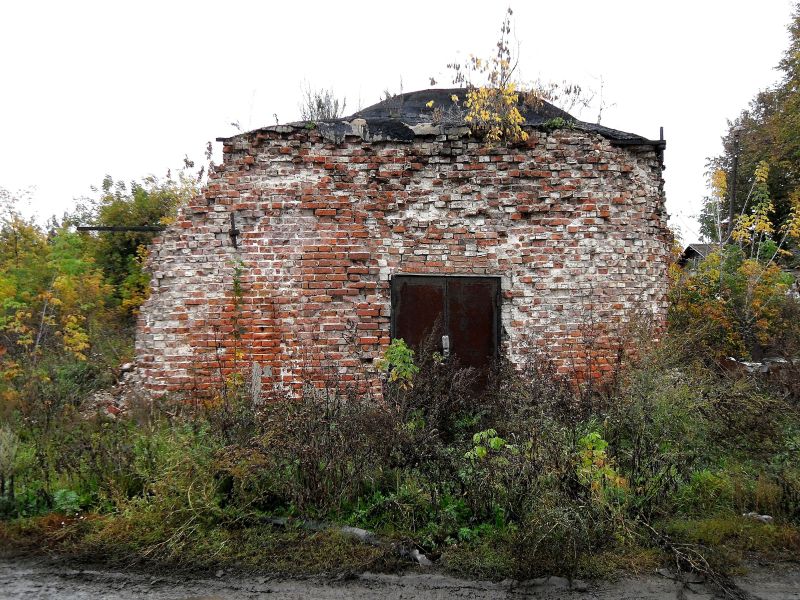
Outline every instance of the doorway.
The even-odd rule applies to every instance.
[[[457,356],[461,365],[475,368],[484,372],[499,355],[500,323],[500,277],[399,275],[395,275],[391,282],[391,338],[401,338],[417,352],[422,342],[433,332],[438,320],[441,331],[437,350],[444,355]]]

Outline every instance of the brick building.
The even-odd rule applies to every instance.
[[[666,275],[671,239],[666,223],[662,175],[664,142],[578,121],[547,103],[534,107],[521,105],[530,139],[514,146],[487,146],[469,135],[450,97],[464,90],[430,90],[400,95],[341,120],[271,126],[223,139],[223,163],[212,171],[207,187],[153,244],[150,260],[153,293],[140,312],[136,343],[138,376],[149,392],[194,392],[212,387],[231,369],[253,373],[255,387],[265,390],[300,386],[301,381],[321,380],[320,368],[335,365],[346,378],[357,371],[379,380],[373,365],[394,335],[414,345],[437,324],[443,350],[458,355],[464,363],[479,366],[502,354],[518,363],[536,349],[543,349],[564,371],[586,369],[586,331],[591,335],[592,371],[603,371],[618,351],[613,332],[640,312],[661,320],[665,313]]]

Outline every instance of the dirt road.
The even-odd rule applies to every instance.
[[[155,572],[131,572],[79,567],[50,559],[0,558],[0,599],[44,599],[71,600],[107,599],[197,600],[273,598],[278,599],[355,599],[380,598],[384,600],[417,599],[438,599],[540,598],[553,600],[587,598],[602,600],[664,600],[684,597],[688,600],[714,598],[712,592],[702,584],[681,584],[663,575],[656,574],[613,582],[585,583],[553,578],[523,582],[472,582],[426,572],[413,572],[399,576],[366,574],[343,580],[306,579],[273,579],[265,577],[228,575],[221,572],[205,577],[191,577]],[[743,589],[763,600],[800,600],[800,566],[777,569],[758,569],[738,582]]]

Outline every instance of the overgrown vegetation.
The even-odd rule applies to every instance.
[[[213,397],[186,402],[169,399],[131,405],[119,416],[91,403],[92,392],[115,383],[115,368],[131,356],[130,320],[147,294],[142,233],[78,234],[69,226],[76,221],[105,225],[147,225],[168,221],[176,207],[194,191],[194,179],[138,182],[129,188],[106,179],[96,204],[46,229],[19,215],[9,194],[4,194],[0,255],[0,539],[9,544],[103,558],[121,563],[154,562],[198,567],[235,566],[296,573],[395,568],[410,563],[396,549],[415,547],[453,573],[474,577],[523,578],[549,573],[603,575],[615,568],[649,568],[662,562],[704,573],[725,587],[724,570],[754,553],[765,558],[796,558],[800,552],[800,310],[778,252],[797,234],[772,222],[766,171],[756,177],[754,212],[743,212],[733,240],[693,269],[672,272],[669,327],[660,344],[618,364],[609,378],[578,387],[540,355],[520,368],[498,363],[485,388],[476,393],[476,373],[437,353],[433,337],[415,353],[400,340],[393,341],[378,367],[386,376],[381,399],[371,396],[359,382],[343,382],[333,367],[325,386],[306,385],[300,394],[265,403],[253,395],[244,371],[230,376]],[[780,368],[766,376],[725,362],[729,356],[744,360],[768,355],[781,357]],[[340,526],[364,527],[378,535],[382,543],[366,544],[347,536]],[[497,69],[513,68],[501,46]],[[235,266],[234,299],[242,268]]]
[[[116,470],[122,479],[130,477],[125,463],[114,464],[113,448],[131,443],[122,432],[94,428],[85,417],[86,404],[92,392],[115,384],[119,365],[132,358],[132,319],[149,292],[149,280],[143,269],[146,245],[153,233],[128,232],[95,234],[75,232],[73,223],[107,226],[153,225],[168,220],[178,205],[194,191],[195,180],[182,171],[177,180],[156,181],[153,177],[129,187],[106,178],[96,200],[85,204],[61,221],[51,220],[45,228],[17,211],[18,197],[0,189],[0,340],[0,514],[32,514],[75,507],[87,500],[79,492],[46,474],[58,473],[67,479],[84,477],[74,469],[98,469],[94,474],[98,491],[117,484],[104,478],[107,469]],[[31,479],[32,472],[41,474]]]
[[[383,365],[389,372],[382,402],[339,380],[334,369],[325,388],[306,387],[300,397],[261,405],[245,385],[229,386],[210,402],[132,406],[124,418],[83,411],[80,393],[52,405],[46,429],[21,397],[0,428],[1,509],[7,521],[0,531],[7,541],[108,558],[122,562],[156,561],[191,566],[246,565],[283,572],[334,571],[364,568],[396,568],[405,563],[392,548],[412,544],[455,574],[495,578],[528,577],[549,573],[607,575],[609,563],[639,569],[668,559],[665,550],[680,548],[715,573],[754,552],[766,557],[791,557],[800,552],[800,415],[796,397],[764,380],[715,368],[713,347],[707,354],[683,335],[671,335],[657,348],[620,369],[615,385],[580,394],[540,356],[521,371],[499,364],[485,392],[474,394],[474,373],[436,353],[433,339],[415,355],[397,340]],[[366,546],[321,523],[356,526],[373,531],[388,543]],[[751,512],[770,515],[769,524],[741,515]]]
[[[530,137],[524,126],[526,120],[519,107],[537,108],[547,101],[569,110],[577,106],[588,107],[594,96],[584,91],[580,85],[568,82],[530,82],[520,81],[517,76],[518,54],[511,41],[513,11],[509,8],[502,23],[494,54],[487,59],[471,54],[465,62],[453,62],[447,65],[452,77],[452,84],[466,89],[462,104],[457,95],[452,95],[450,103],[444,106],[436,106],[434,101],[427,102],[427,107],[432,109],[434,123],[465,123],[473,134],[489,144],[505,143],[514,144],[525,142]],[[564,118],[558,117],[546,123],[545,129],[552,130],[571,125]],[[605,105],[601,97],[598,124]],[[431,85],[437,82],[431,77]]]
[[[337,119],[342,117],[346,109],[346,98],[339,99],[332,89],[312,89],[309,84],[302,90],[302,98],[299,107],[302,121],[314,122],[319,121]]]

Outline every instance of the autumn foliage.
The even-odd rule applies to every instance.
[[[682,270],[675,264],[670,272],[672,276],[670,317],[673,331],[695,339],[706,355],[717,360],[728,357],[759,360],[767,354],[782,356],[787,348],[782,341],[794,328],[791,306],[797,303],[794,289],[795,277],[790,268],[795,258],[789,249],[800,239],[800,196],[793,194],[788,212],[782,221],[776,221],[776,208],[769,189],[770,166],[762,160],[755,168],[744,207],[734,220],[730,236],[725,239],[720,207],[725,202],[729,189],[726,173],[721,170],[713,171],[710,180],[712,195],[707,202],[705,215],[720,242],[712,246],[714,250],[700,262]],[[791,361],[797,357],[787,356]]]
[[[82,205],[59,221],[53,219],[45,226],[21,214],[19,207],[20,197],[0,189],[0,371],[0,405],[5,413],[24,406],[27,412],[42,414],[39,404],[59,389],[64,396],[107,382],[113,366],[131,357],[131,329],[136,311],[148,294],[149,278],[143,270],[146,247],[153,233],[130,232],[94,234],[76,231],[74,224],[118,225],[151,225],[169,217],[178,205],[193,190],[185,178],[160,182],[152,178],[128,187],[107,178],[95,199]]]
[[[687,272],[675,266],[672,271],[670,318],[673,332],[690,336],[709,357],[718,358],[733,357],[739,359],[759,358],[774,348],[776,336],[786,327],[781,318],[784,303],[793,301],[786,296],[793,280],[792,276],[782,271],[778,265],[747,257],[740,246],[732,245],[713,253],[691,270]]]

